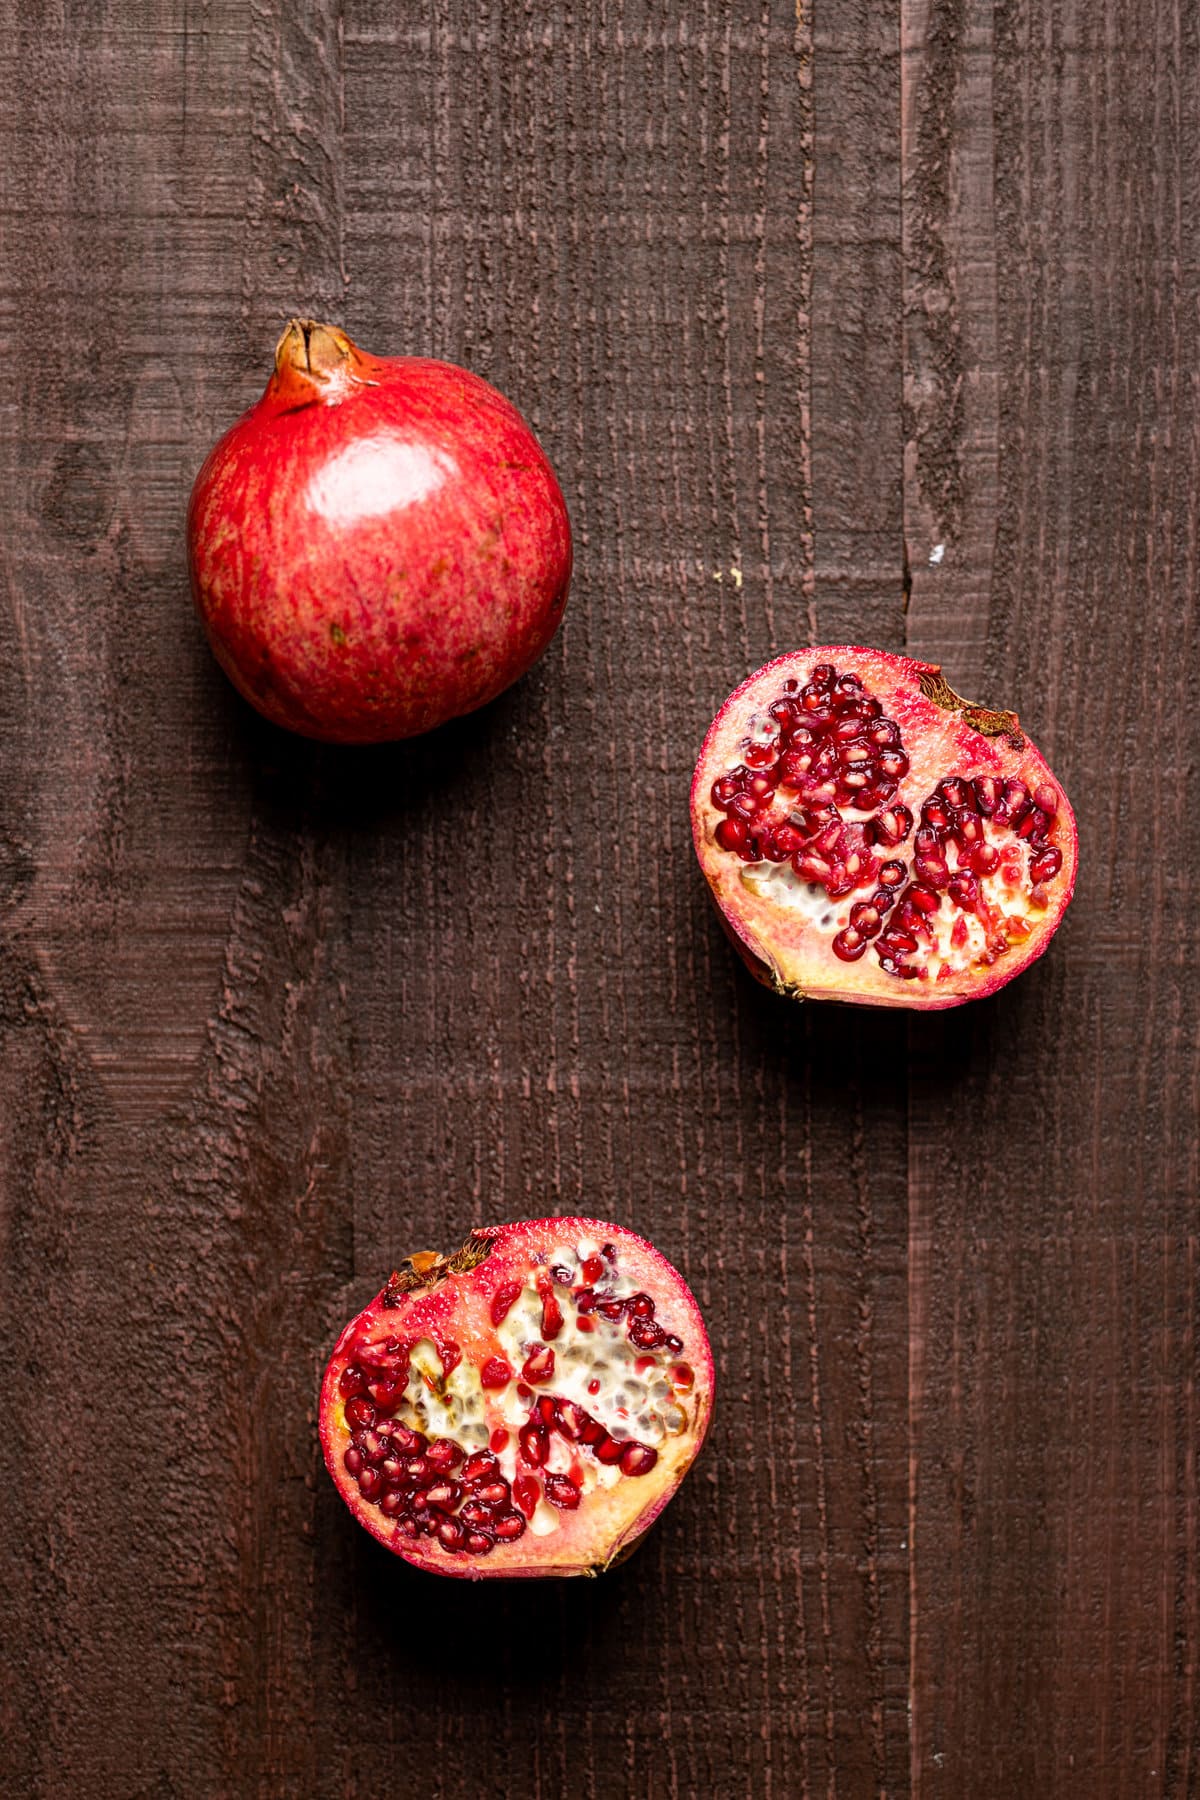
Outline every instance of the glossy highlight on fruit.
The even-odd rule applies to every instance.
[[[691,812],[695,850],[728,932],[755,976],[791,996],[935,1009],[954,1006],[997,990],[1044,952],[1072,897],[1077,863],[1076,821],[1061,785],[1021,728],[1016,714],[964,702],[945,682],[939,666],[857,646],[829,646],[783,655],[749,677],[722,706],[702,746],[692,785]]]
[[[646,1241],[619,1226],[584,1218],[560,1217],[477,1229],[453,1255],[413,1254],[341,1335],[322,1379],[319,1425],[325,1460],[338,1490],[359,1521],[390,1550],[426,1570],[464,1578],[570,1576],[599,1573],[629,1553],[666,1505],[701,1448],[713,1404],[714,1371],[707,1336],[695,1301],[675,1269]]]
[[[188,552],[194,601],[216,656],[240,692],[269,719],[301,734],[334,742],[367,743],[413,736],[483,706],[523,674],[543,652],[561,621],[571,576],[571,535],[565,503],[549,463],[516,407],[480,378],[458,367],[418,357],[369,357],[336,327],[293,318],[279,341],[266,393],[218,442],[197,476],[188,511]]]

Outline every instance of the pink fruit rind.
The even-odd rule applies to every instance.
[[[472,1269],[446,1275],[413,1293],[411,1306],[395,1296],[390,1281],[340,1334],[321,1383],[318,1429],[326,1464],[338,1490],[361,1524],[386,1547],[416,1567],[460,1579],[529,1578],[596,1573],[625,1557],[660,1515],[702,1446],[711,1416],[714,1376],[711,1352],[698,1307],[687,1285],[665,1257],[642,1237],[609,1223],[579,1216],[513,1222],[475,1230],[458,1256],[479,1243],[491,1245],[486,1256]],[[489,1296],[520,1271],[529,1289],[531,1277],[530,1245],[597,1243],[616,1248],[612,1266],[647,1295],[656,1296],[656,1321],[684,1339],[686,1350],[677,1353],[694,1375],[694,1388],[688,1389],[688,1428],[661,1446],[661,1459],[649,1473],[585,1492],[578,1509],[551,1517],[553,1549],[543,1552],[531,1528],[515,1544],[497,1544],[481,1558],[446,1551],[435,1538],[401,1539],[393,1522],[359,1493],[343,1462],[350,1439],[339,1383],[366,1346],[393,1331],[405,1336],[415,1318],[422,1333],[454,1332],[465,1372],[483,1361],[495,1334],[487,1311]],[[565,1315],[563,1344],[570,1340],[575,1289],[554,1289]]]
[[[726,932],[751,973],[766,986],[792,996],[941,1010],[995,991],[1045,952],[1073,894],[1077,868],[1077,827],[1064,789],[1012,714],[995,713],[960,700],[945,684],[938,665],[857,646],[836,645],[783,654],[746,677],[721,706],[705,737],[691,785],[690,810],[695,849]],[[1057,792],[1058,810],[1051,823],[1054,843],[1061,848],[1062,866],[1026,940],[975,970],[950,970],[950,981],[882,980],[867,958],[853,964],[838,962],[816,932],[796,916],[761,903],[742,876],[745,858],[756,860],[747,844],[742,861],[720,847],[713,834],[723,815],[712,799],[713,782],[736,757],[730,746],[747,720],[767,709],[790,677],[798,686],[821,664],[861,676],[866,696],[879,696],[887,715],[900,722],[903,748],[913,752],[913,767],[900,791],[914,811],[940,759],[946,775],[962,764],[1000,780],[1023,768],[1032,786],[1043,780]],[[850,893],[847,904],[864,898],[863,891]],[[905,861],[912,848],[895,853]]]

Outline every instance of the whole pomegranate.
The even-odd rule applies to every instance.
[[[347,744],[409,737],[484,705],[523,674],[545,649],[562,618],[571,572],[571,534],[564,500],[549,464],[519,412],[487,383],[462,369],[429,359],[369,357],[336,327],[293,318],[279,341],[266,393],[213,448],[194,484],[188,514],[188,545],[193,597],[216,656],[242,694],[270,720],[308,736]]]
[[[712,1406],[714,1375],[707,1335],[694,1299],[679,1274],[652,1246],[626,1229],[589,1219],[562,1217],[476,1229],[453,1255],[414,1254],[341,1334],[324,1375],[318,1415],[327,1468],[352,1513],[389,1549],[420,1568],[461,1578],[573,1576],[600,1572],[630,1552],[672,1496],[702,1445]]]
[[[788,995],[940,1009],[992,993],[1044,952],[1072,897],[1077,861],[1076,826],[1065,793],[1012,714],[966,703],[948,687],[938,666],[862,647],[829,646],[783,655],[749,677],[725,702],[704,739],[691,790],[694,846],[724,922],[753,974]]]

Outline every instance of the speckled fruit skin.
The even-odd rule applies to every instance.
[[[369,357],[336,328],[293,319],[282,336],[264,396],[217,443],[197,476],[188,511],[187,534],[193,598],[216,656],[240,692],[271,721],[304,735],[333,742],[368,743],[413,736],[486,704],[522,675],[545,650],[563,615],[571,572],[571,535],[565,503],[549,463],[519,412],[483,380],[459,368],[426,359]]]
[[[1076,819],[1062,785],[1022,729],[1015,713],[994,713],[961,700],[942,680],[940,666],[862,646],[833,645],[785,653],[749,675],[721,706],[702,744],[691,786],[690,811],[695,851],[723,925],[743,962],[758,981],[786,997],[940,1011],[995,993],[1045,952],[1073,896],[1078,858]],[[790,676],[803,685],[816,665],[824,663],[856,673],[900,726],[913,764],[900,793],[915,808],[942,774],[967,765],[981,774],[1054,784],[1061,802],[1054,833],[1065,859],[1045,913],[1026,942],[988,968],[973,969],[947,983],[899,982],[883,974],[869,956],[854,964],[837,961],[827,935],[822,939],[804,924],[781,918],[778,911],[751,893],[741,878],[742,864],[716,845],[713,835],[722,815],[711,799],[712,783],[737,760],[736,746],[749,716],[770,703]],[[940,690],[950,698],[934,701],[925,690]],[[1001,721],[1011,721],[1012,733],[993,729]],[[972,718],[989,722],[986,734],[972,724]]]
[[[586,1217],[554,1217],[478,1228],[468,1241],[491,1242],[486,1260],[468,1272],[448,1275],[433,1288],[388,1305],[386,1287],[342,1330],[324,1373],[319,1398],[319,1434],[326,1465],[340,1495],[357,1520],[390,1551],[422,1570],[468,1580],[586,1576],[601,1573],[629,1555],[665,1508],[699,1453],[711,1418],[716,1378],[710,1345],[698,1305],[679,1273],[654,1246],[624,1227]],[[562,1515],[560,1530],[551,1541],[528,1534],[515,1543],[501,1544],[484,1560],[446,1553],[435,1539],[405,1540],[376,1507],[363,1501],[342,1462],[351,1437],[338,1382],[364,1339],[429,1337],[436,1342],[451,1337],[466,1361],[481,1365],[495,1347],[488,1301],[499,1285],[530,1270],[532,1257],[545,1257],[556,1244],[584,1237],[617,1243],[627,1272],[658,1301],[663,1324],[684,1338],[684,1356],[696,1374],[689,1431],[666,1448],[654,1472]]]

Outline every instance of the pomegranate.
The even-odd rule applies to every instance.
[[[319,1432],[327,1465],[342,1497],[362,1524],[390,1549],[420,1568],[460,1577],[575,1576],[601,1571],[630,1552],[670,1499],[701,1447],[712,1407],[714,1375],[707,1335],[695,1301],[678,1273],[652,1246],[626,1229],[589,1219],[565,1217],[476,1229],[457,1253],[412,1255],[341,1335],[323,1377]]]
[[[755,976],[791,996],[943,1009],[995,991],[1043,953],[1072,896],[1077,856],[1075,819],[1060,784],[1019,726],[1017,714],[966,703],[948,687],[938,666],[859,647],[829,646],[783,655],[749,677],[724,703],[705,739],[694,776],[690,805],[696,851],[727,929]]]
[[[483,380],[459,368],[427,359],[369,357],[336,327],[293,318],[279,341],[265,394],[213,448],[194,484],[188,515],[188,546],[194,601],[217,658],[242,694],[271,720],[306,736],[359,744],[409,737],[484,705],[523,674],[543,652],[561,620],[571,573],[571,535],[564,500],[546,457],[518,411]]]

